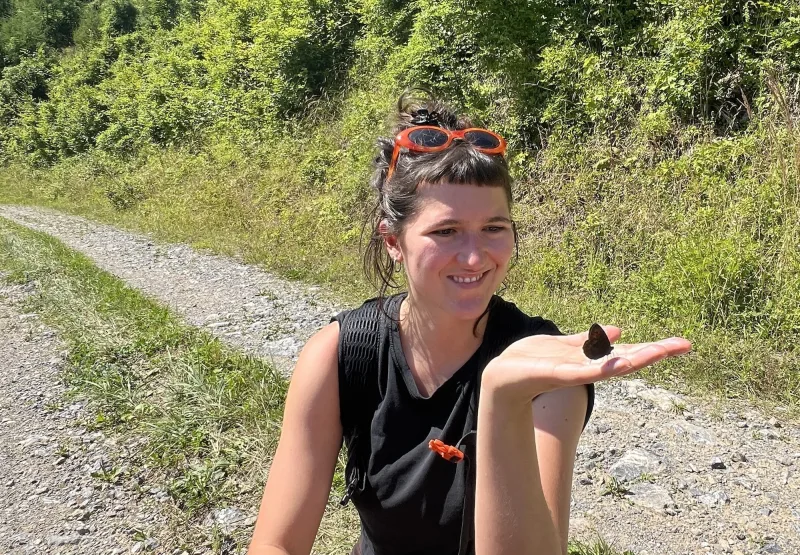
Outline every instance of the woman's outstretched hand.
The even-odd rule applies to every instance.
[[[625,375],[640,370],[665,358],[686,353],[691,350],[691,343],[683,338],[675,337],[653,342],[615,345],[611,354],[598,360],[590,360],[584,353],[582,347],[589,335],[585,333],[561,336],[537,335],[524,338],[512,344],[486,366],[482,380],[482,389],[490,388],[492,393],[508,401],[530,402],[532,398],[542,393],[560,388],[595,382],[613,377]],[[619,339],[621,333],[619,328],[612,326],[602,326],[612,344]]]

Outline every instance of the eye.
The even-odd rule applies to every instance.
[[[448,236],[454,234],[455,230],[451,228],[446,228],[448,229],[437,230],[432,233],[435,235],[444,236]]]
[[[503,226],[489,226],[485,228],[485,229],[491,233],[498,233],[506,230],[507,228]]]

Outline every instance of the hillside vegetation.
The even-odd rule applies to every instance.
[[[462,111],[508,138],[521,245],[506,293],[527,310],[547,316],[567,330],[585,329],[593,320],[621,325],[627,341],[680,333],[695,342],[695,353],[650,371],[653,379],[800,408],[800,5],[794,0],[620,0],[460,1],[342,0],[0,0],[0,158],[0,197],[3,201],[47,204],[242,256],[286,275],[330,284],[352,299],[373,291],[360,277],[359,236],[372,194],[367,185],[375,138],[387,133],[390,113],[400,92],[409,85],[426,84]]]

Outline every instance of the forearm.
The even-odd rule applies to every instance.
[[[515,554],[560,555],[563,549],[543,492],[538,464],[531,403],[513,404],[501,402],[491,394],[482,392],[478,415],[477,451],[476,472],[477,476],[475,517],[476,555]]]
[[[246,555],[291,555],[288,551],[278,547],[270,545],[259,545],[255,543],[251,543]]]

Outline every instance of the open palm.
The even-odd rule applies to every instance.
[[[591,360],[584,355],[582,347],[588,336],[588,332],[563,336],[537,335],[521,339],[508,347],[485,368],[482,383],[521,399],[529,399],[541,393],[560,388],[595,382],[637,371],[665,358],[686,353],[691,350],[691,342],[679,337],[674,337],[652,342],[629,344],[615,344],[611,355],[598,360]],[[612,344],[622,335],[620,329],[614,326],[602,326]]]

